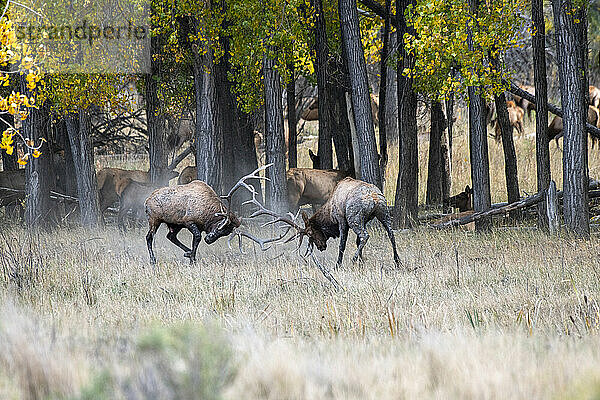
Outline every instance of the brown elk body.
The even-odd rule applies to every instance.
[[[524,132],[523,119],[524,113],[523,109],[512,101],[506,101],[510,125],[513,130],[516,129],[520,137],[524,136]],[[497,141],[501,139],[501,130],[499,122],[496,117],[495,124],[495,136],[494,136]]]
[[[120,198],[122,192],[130,180],[141,183],[148,183],[150,180],[150,176],[148,171],[136,170],[128,170],[117,168],[103,168],[97,172],[97,180],[99,196],[100,211],[103,212]],[[177,176],[179,174],[174,171],[170,171],[167,176],[169,180]]]
[[[190,258],[190,262],[194,262],[197,248],[202,238],[202,232],[206,233],[204,240],[208,244],[212,244],[219,238],[233,233],[240,237],[240,251],[241,249],[241,238],[246,237],[260,244],[262,250],[265,250],[265,244],[279,240],[275,239],[264,240],[256,238],[250,234],[236,230],[242,224],[238,217],[230,211],[231,199],[237,189],[246,188],[255,194],[255,190],[244,181],[251,179],[265,179],[257,174],[273,164],[269,164],[259,168],[250,174],[243,177],[236,183],[226,196],[219,197],[209,185],[202,181],[195,180],[187,184],[161,188],[154,191],[145,202],[145,210],[148,217],[149,229],[146,239],[151,263],[155,265],[156,261],[153,250],[153,238],[162,222],[166,224],[169,230],[166,237],[185,252],[184,256]],[[177,235],[183,228],[187,228],[193,235],[191,250],[177,239]],[[227,200],[226,206],[221,199]]]
[[[468,184],[464,191],[456,195],[450,197],[446,199],[444,199],[443,204],[448,207],[458,208],[459,212],[465,212],[473,209],[473,191]]]
[[[197,179],[197,167],[195,166],[188,166],[183,169],[179,175],[178,180],[178,185],[183,185],[191,182],[192,181]]]
[[[305,227],[301,233],[309,238],[309,247],[315,246],[321,251],[326,249],[328,239],[340,237],[339,252],[337,264],[338,267],[342,262],[349,230],[351,229],[357,234],[357,250],[352,261],[362,258],[362,252],[369,236],[365,225],[375,217],[382,223],[387,233],[392,246],[394,259],[397,267],[400,263],[396,247],[394,235],[391,226],[391,216],[384,195],[376,186],[348,177],[339,182],[329,200],[310,218],[303,212]]]
[[[149,229],[146,239],[152,265],[156,263],[152,245],[154,235],[161,224],[165,223],[169,230],[166,237],[185,252],[184,256],[189,258],[193,262],[195,258],[196,251],[201,239],[202,232],[207,233],[204,239],[207,244],[211,244],[221,237],[231,234],[233,229],[240,226],[240,220],[233,214],[222,215],[226,208],[219,197],[209,185],[202,181],[195,180],[187,184],[162,188],[154,191],[145,202],[145,210],[148,217]],[[183,228],[187,228],[193,235],[192,247],[190,249],[178,240],[177,235]]]
[[[319,117],[318,110],[318,98],[315,98],[313,102],[309,106],[306,110],[304,110],[300,116],[300,118],[306,121],[318,121]],[[370,102],[373,120],[374,123],[377,127],[378,125],[379,98],[375,95],[371,93],[370,96]]]
[[[337,184],[343,179],[349,175],[347,172],[336,170],[323,170],[304,168],[291,168],[286,173],[289,211],[296,212],[300,206],[307,204],[315,206],[325,204],[335,189]]]
[[[554,116],[547,130],[548,141],[554,139],[558,146],[558,139],[563,136],[563,122],[562,118],[558,116]],[[600,111],[595,107],[589,104],[588,109],[587,122],[592,125],[600,128]]]
[[[526,112],[529,119],[531,119],[531,112],[535,110],[535,104],[522,97],[513,94],[514,103],[519,107],[525,112]],[[519,87],[523,90],[535,96],[535,87],[528,85],[520,85]]]

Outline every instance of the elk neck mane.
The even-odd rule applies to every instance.
[[[328,237],[332,237],[335,238],[339,237],[339,227],[337,222],[334,218],[332,204],[328,202],[320,208],[311,218],[313,226],[318,226],[321,231]]]

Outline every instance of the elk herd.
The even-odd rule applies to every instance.
[[[391,223],[390,212],[384,196],[377,187],[354,178],[354,171],[322,170],[316,168],[319,164],[318,156],[309,151],[314,168],[290,168],[286,173],[289,214],[280,215],[270,210],[258,201],[256,189],[247,181],[265,178],[258,174],[269,166],[262,167],[241,178],[226,196],[219,196],[207,183],[197,180],[198,172],[195,166],[187,166],[179,173],[169,170],[164,177],[165,183],[178,176],[177,185],[158,188],[150,182],[149,171],[103,168],[97,172],[97,180],[100,212],[104,213],[116,202],[120,204],[117,219],[119,228],[125,231],[129,217],[138,222],[147,216],[149,228],[146,238],[151,263],[157,263],[152,243],[158,228],[165,223],[168,229],[167,239],[184,251],[184,255],[193,263],[204,232],[205,243],[211,244],[221,237],[229,236],[229,242],[237,236],[241,247],[242,238],[252,239],[264,249],[267,243],[297,239],[301,247],[304,236],[308,238],[307,252],[312,253],[314,247],[321,251],[326,250],[328,238],[340,238],[336,267],[342,263],[349,231],[355,232],[357,249],[352,261],[359,259],[369,238],[366,226],[369,221],[376,219],[383,225],[391,243],[395,265],[400,265]],[[269,239],[260,239],[241,229],[242,219],[231,210],[233,195],[242,188],[252,198],[244,203],[253,205],[255,210],[250,217],[266,216],[272,219],[267,224],[281,228],[280,235]],[[21,201],[25,187],[25,169],[0,172],[0,208]],[[523,119],[526,114],[530,118],[536,106],[522,97],[514,96],[506,102],[510,125],[520,136],[524,135]],[[464,212],[472,210],[472,190],[468,185],[463,192],[444,200],[445,208],[452,207]],[[600,89],[590,85],[589,96],[588,122],[600,128]],[[562,135],[562,118],[554,116],[547,129],[548,138],[558,140]],[[500,139],[500,129],[493,104],[486,109],[486,122],[494,128],[496,140]],[[179,241],[178,234],[184,228],[192,233],[191,248]],[[306,120],[317,119],[318,109],[316,102],[301,115]],[[312,205],[314,213],[310,217],[299,208],[304,205]],[[534,94],[534,87],[521,85],[522,90]],[[372,96],[373,115],[377,119],[377,105]]]

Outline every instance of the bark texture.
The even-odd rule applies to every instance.
[[[551,179],[549,148],[549,142],[546,130],[548,126],[548,110],[547,87],[546,68],[545,45],[545,22],[543,8],[543,0],[532,0],[532,17],[534,26],[536,30],[536,34],[532,36],[533,62],[536,99],[536,158],[537,186],[538,192],[546,190],[549,186]],[[545,231],[549,230],[547,206],[547,202],[540,202],[537,207],[538,221],[538,227]]]
[[[414,64],[414,58],[405,49],[403,41],[404,33],[409,32],[414,33],[414,29],[407,27],[404,12],[409,5],[415,5],[415,1],[407,0],[397,0],[397,21],[398,28],[397,41],[400,57],[403,61],[402,66],[397,69],[397,77],[399,129],[399,172],[395,197],[394,224],[397,227],[409,228],[416,225],[418,209],[418,153],[416,113],[417,109],[417,97],[412,85],[412,79],[403,75],[402,71],[406,68],[411,68]]]
[[[587,135],[585,129],[588,105],[587,52],[587,33],[586,12],[584,7],[576,9],[572,1],[558,0],[552,0],[556,35],[559,76],[563,117],[564,146],[563,157],[563,187],[564,195],[563,204],[565,225],[568,231],[577,237],[589,237],[588,173],[587,144]]]
[[[267,164],[274,164],[267,170],[270,181],[266,182],[265,199],[267,206],[279,213],[283,213],[287,212],[287,191],[285,157],[285,142],[283,120],[282,96],[281,79],[279,72],[274,68],[274,60],[266,55],[263,60],[265,100],[265,138],[266,144],[265,148]]]
[[[381,188],[381,178],[379,167],[373,120],[371,109],[365,57],[360,35],[356,0],[339,0],[338,4],[343,45],[346,55],[351,87],[351,99],[358,140],[361,169],[361,177],[363,181],[373,184]]]
[[[507,190],[508,203],[517,202],[520,198],[520,193],[518,181],[516,154],[513,137],[513,128],[510,123],[507,107],[505,94],[503,93],[495,96],[495,106],[497,115],[497,119],[500,126],[503,149],[504,153],[506,186]],[[517,217],[519,212],[517,209],[510,216]]]
[[[66,126],[70,144],[75,171],[80,212],[80,221],[83,226],[88,228],[98,226],[101,220],[101,216],[94,162],[93,146],[90,140],[91,128],[90,116],[87,110],[81,110],[77,113],[71,113],[66,116]]]

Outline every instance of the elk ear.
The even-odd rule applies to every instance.
[[[305,213],[307,212],[302,211],[301,214],[306,228],[309,224],[309,218],[307,214]]]
[[[468,184],[467,186],[466,186],[464,191],[468,194],[472,193],[472,190]]]

